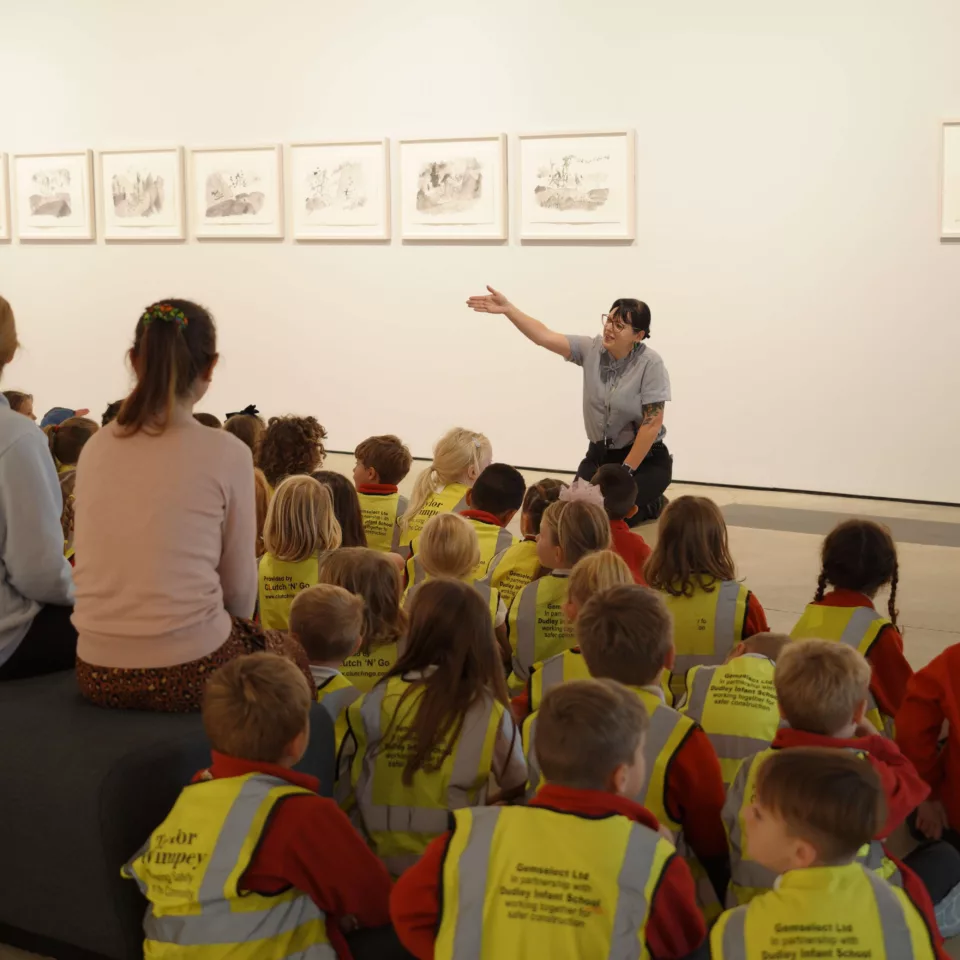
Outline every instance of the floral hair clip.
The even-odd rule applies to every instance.
[[[559,500],[566,503],[579,502],[591,503],[603,508],[604,504],[603,494],[599,487],[581,478],[576,478],[569,487],[561,491],[559,495]]]
[[[144,326],[148,325],[155,320],[159,320],[176,324],[179,330],[186,327],[188,323],[188,319],[181,310],[166,303],[157,303],[147,308],[141,318]]]

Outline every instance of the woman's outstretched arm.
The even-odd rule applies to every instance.
[[[467,302],[468,307],[476,312],[505,315],[522,334],[535,344],[561,356],[565,359],[570,359],[571,348],[567,337],[550,329],[546,325],[516,308],[502,293],[488,286],[489,295],[470,297]]]

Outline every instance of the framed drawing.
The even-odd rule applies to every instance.
[[[102,229],[104,238],[109,241],[184,240],[183,157],[181,147],[156,149],[110,150],[99,152],[99,195],[101,199]]]
[[[402,236],[404,240],[507,240],[506,136],[500,134],[481,138],[456,138],[400,141],[400,177]]]
[[[389,152],[387,139],[370,141],[297,143],[290,145],[290,155],[293,237],[298,241],[321,240],[389,240],[390,234]]]
[[[278,144],[260,147],[195,149],[191,151],[191,203],[194,236],[201,239],[277,239],[283,237],[282,149]]]
[[[10,241],[11,235],[9,200],[9,173],[8,158],[6,153],[0,153],[0,242]]]
[[[568,241],[597,240],[632,241],[635,237],[635,180],[634,131],[522,135],[519,139],[519,207],[521,240],[545,240]]]
[[[941,239],[960,240],[960,119],[943,122],[942,131],[942,169],[941,192]]]
[[[16,211],[18,238],[23,241],[89,241],[95,238],[92,180],[92,153],[88,149],[74,152],[39,154],[16,154],[13,159],[14,177],[14,207]]]

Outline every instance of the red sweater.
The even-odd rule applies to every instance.
[[[317,796],[299,796],[288,797],[276,805],[254,856],[239,885],[241,889],[267,895],[280,893],[292,886],[306,893],[327,916],[327,935],[341,960],[350,960],[351,955],[340,927],[340,920],[355,916],[361,927],[381,927],[389,922],[390,877],[385,867],[366,845],[334,800]],[[212,767],[195,775],[194,782],[210,774],[214,779],[240,776],[251,773],[264,773],[315,792],[319,786],[318,779],[272,764],[238,759],[212,751]]]
[[[960,830],[960,644],[949,647],[913,676],[907,685],[906,695],[896,716],[896,739],[904,753],[913,762],[920,774],[931,787],[934,797],[944,804],[951,829]],[[947,720],[946,746],[940,750],[939,743],[943,736],[943,724]]]
[[[623,558],[629,567],[637,584],[646,585],[646,581],[643,574],[644,567],[652,552],[642,536],[632,531],[624,520],[610,520],[613,550]]]
[[[888,716],[895,717],[903,701],[908,683],[913,673],[903,654],[903,638],[895,626],[889,624],[880,631],[867,657],[872,669],[871,691],[882,713]],[[865,595],[853,590],[837,589],[826,595],[819,605],[839,607],[868,607],[875,610],[873,601]]]
[[[451,834],[447,833],[432,841],[419,862],[404,873],[395,885],[390,904],[391,917],[397,933],[404,946],[420,960],[433,960],[435,939],[440,925],[443,863]],[[699,947],[707,937],[704,922],[695,902],[695,889],[689,869],[680,856],[673,856],[668,862],[651,901],[646,931],[647,946],[654,960],[681,960]],[[642,806],[624,797],[597,791],[573,789],[548,784],[539,791],[529,804],[591,817],[619,814],[655,830],[659,829],[656,818]]]
[[[390,495],[398,492],[398,486],[389,484],[362,484],[357,487],[357,492],[370,495]]]

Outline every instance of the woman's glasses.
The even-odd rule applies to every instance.
[[[603,328],[607,328],[607,325],[611,325],[616,333],[620,333],[625,329],[626,325],[623,321],[619,320],[615,315],[609,314],[603,314],[601,318]]]

